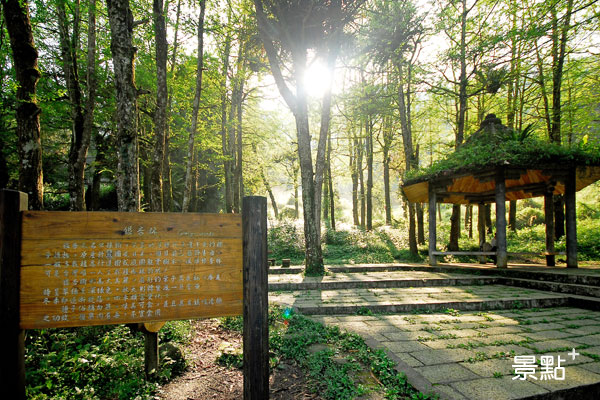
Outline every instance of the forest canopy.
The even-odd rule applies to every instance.
[[[0,186],[28,192],[31,208],[89,210],[200,212],[240,212],[241,197],[252,194],[268,196],[271,220],[303,220],[306,263],[317,272],[322,271],[321,229],[341,222],[368,230],[382,225],[407,224],[410,250],[415,255],[422,240],[423,207],[405,201],[398,186],[406,179],[492,163],[598,162],[600,135],[600,4],[593,0],[526,1],[506,0],[252,0],[152,0],[112,0],[105,2],[70,0],[1,0],[0,35]],[[470,140],[490,112],[499,117],[514,137],[495,146],[491,142]],[[449,249],[458,246],[461,207],[453,207]]]

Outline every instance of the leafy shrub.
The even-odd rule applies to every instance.
[[[144,379],[144,355],[143,334],[133,333],[124,325],[108,326],[42,330],[28,330],[25,343],[26,385],[27,398],[32,400],[67,399],[148,399],[156,390],[159,382],[164,382],[182,371],[181,363],[162,362],[154,383]],[[181,326],[186,322],[168,323],[161,335],[166,342],[169,338],[178,340],[186,336],[186,329]]]
[[[531,207],[525,207],[517,210],[517,226],[520,227],[531,226],[535,225],[544,224],[545,218],[543,210],[539,208]]]
[[[272,227],[268,230],[268,248],[271,253],[271,257],[276,259],[287,258],[294,260],[296,263],[299,259],[302,262],[304,258],[304,241],[303,234],[293,223],[285,221],[287,222],[282,222]]]

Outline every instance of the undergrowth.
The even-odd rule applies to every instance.
[[[338,400],[351,399],[366,393],[370,390],[355,377],[362,371],[370,371],[381,385],[387,399],[429,399],[433,397],[417,392],[407,381],[405,375],[396,371],[394,362],[390,360],[382,349],[374,350],[368,347],[360,336],[352,333],[343,332],[337,327],[328,327],[307,318],[288,309],[284,310],[277,306],[272,306],[269,312],[270,327],[269,332],[270,366],[275,369],[284,360],[296,363],[305,369],[311,389],[326,399]],[[241,321],[241,317],[222,319],[222,327],[232,327],[238,330],[242,323],[231,323],[236,319]],[[310,350],[315,344],[321,346],[316,350]]]
[[[31,400],[112,399],[151,399],[160,384],[168,381],[185,370],[186,366],[184,362],[164,359],[152,381],[144,380],[144,338],[140,332],[133,333],[125,325],[58,329],[26,330],[25,362],[26,366],[26,397]],[[160,343],[184,344],[188,341],[191,330],[189,320],[166,323],[159,333]]]

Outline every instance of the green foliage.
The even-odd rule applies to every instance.
[[[551,164],[558,164],[563,165],[576,164],[585,165],[600,164],[600,152],[592,145],[584,145],[567,147],[537,139],[525,134],[515,139],[493,141],[483,140],[474,140],[460,147],[446,158],[436,162],[429,168],[412,170],[407,173],[407,178],[409,182],[413,180],[421,180],[438,176],[446,172],[455,172],[463,170],[475,170],[488,166],[512,165],[519,166],[539,166]]]
[[[293,223],[286,221],[272,227],[268,230],[268,248],[271,253],[269,257],[278,259],[283,258],[287,258],[291,259],[293,263],[302,263],[304,259],[304,240],[303,235]]]
[[[240,316],[235,316],[233,317],[224,317],[220,319],[220,324],[219,326],[224,329],[230,330],[238,332],[243,332],[243,318]]]
[[[407,249],[407,236],[400,230],[386,227],[368,231],[354,228],[350,230],[341,230],[335,231],[328,229],[323,238],[324,242],[323,253],[325,262],[329,264],[360,263],[390,263],[396,260],[411,261],[419,261],[422,259],[413,257]]]
[[[286,328],[277,329],[272,326],[269,332],[270,350],[280,359],[286,359],[295,361],[307,369],[310,382],[316,392],[320,393],[325,399],[350,399],[360,395],[365,391],[357,386],[353,377],[355,372],[365,369],[371,370],[384,387],[386,398],[394,399],[417,398],[431,398],[418,392],[408,384],[405,376],[396,371],[394,362],[389,359],[383,350],[373,350],[369,348],[361,337],[355,334],[343,332],[337,327],[326,327],[303,316],[295,313],[290,313]],[[283,313],[278,306],[271,309],[271,315],[277,317],[275,323],[283,321]],[[324,344],[327,348],[314,352],[308,352],[309,347],[316,344]],[[344,354],[348,355],[342,360]]]
[[[131,333],[129,329],[122,325],[109,326],[43,330],[27,330],[25,352],[27,397],[34,400],[51,399],[141,399],[150,398],[157,388],[160,382],[164,382],[182,371],[186,367],[176,362],[162,362],[154,383],[144,379],[144,356],[143,335],[139,333]],[[189,338],[189,322],[171,322],[166,324],[160,335],[163,342],[183,343]]]

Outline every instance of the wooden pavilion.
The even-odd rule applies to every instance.
[[[567,162],[527,165],[516,165],[505,162],[500,165],[496,164],[444,171],[433,176],[417,178],[404,183],[403,190],[409,202],[429,203],[429,253],[430,265],[436,265],[436,256],[451,255],[475,255],[482,256],[495,255],[497,268],[507,268],[506,213],[506,201],[543,196],[546,228],[546,262],[548,266],[555,266],[554,229],[553,195],[564,195],[565,205],[567,267],[577,268],[576,192],[600,179],[600,165],[583,165],[571,160]],[[436,247],[436,222],[435,213],[437,203],[466,204],[478,205],[479,219],[484,217],[483,209],[486,204],[496,203],[496,242],[497,250],[493,252],[439,252]],[[499,120],[492,114],[487,116],[481,128],[471,136],[482,135],[493,140],[502,140],[508,129],[501,124]],[[480,245],[485,239],[484,224],[478,221]],[[470,145],[468,140],[464,146]]]

